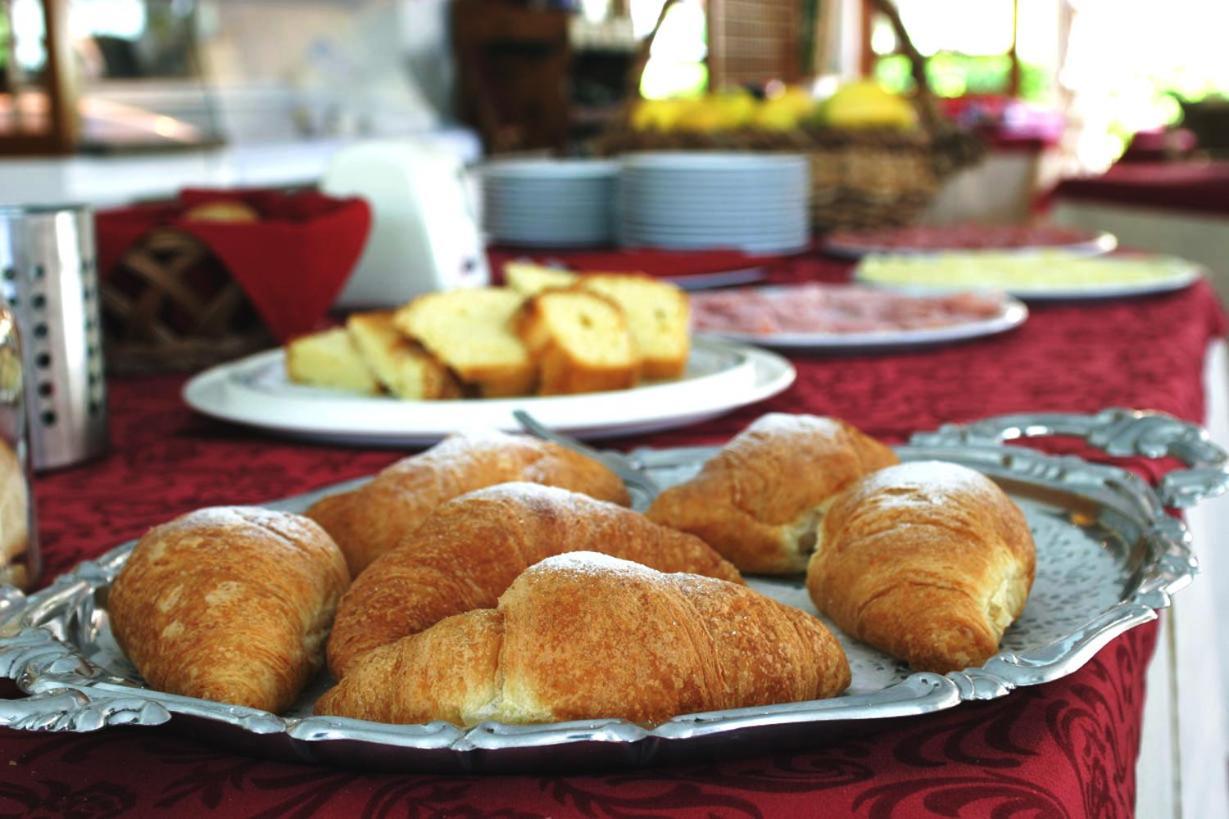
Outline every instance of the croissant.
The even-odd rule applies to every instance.
[[[565,490],[524,483],[511,483],[475,491],[440,506],[401,547],[380,557],[359,577],[341,602],[328,646],[329,666],[338,677],[344,675],[355,658],[363,652],[427,628],[446,617],[473,609],[494,607],[501,594],[524,569],[548,556],[570,551],[597,551],[640,562],[664,571],[685,571],[741,582],[738,571],[698,538],[654,524],[636,512]]]
[[[124,652],[151,686],[168,692],[278,712],[288,708],[321,664],[326,632],[349,578],[341,551],[318,525],[301,516],[249,507],[223,507],[198,510],[154,528],[140,539],[109,591],[107,606],[114,635]]]
[[[408,535],[441,503],[475,489],[510,481],[526,481],[562,487],[626,506],[630,500],[621,480],[601,463],[552,443],[524,436],[485,432],[450,436],[432,448],[392,464],[360,489],[326,497],[309,508],[306,514],[325,528],[343,551],[352,576],[356,576],[377,557],[395,547]]]
[[[773,414],[762,416],[722,448],[693,479],[664,491],[645,514],[656,522],[699,536],[744,572],[771,574],[801,573],[806,568],[816,526],[830,500],[849,483],[874,470],[899,462],[893,451],[843,421],[807,415]]]
[[[430,629],[372,651],[357,661],[348,675],[316,704],[317,713],[395,723],[422,723],[438,719],[468,726],[490,719],[513,724],[616,717],[648,725],[685,713],[816,699],[838,695],[850,684],[850,668],[839,643],[816,618],[736,584],[689,574],[665,574],[638,564],[595,553],[579,552],[547,558],[523,572],[499,599],[497,609],[476,610],[445,619]]]
[[[833,503],[823,521],[807,574],[807,588],[817,608],[849,634],[909,663],[913,669],[943,673],[980,665],[996,653],[1004,631],[1024,610],[1035,572],[1035,547],[1024,514],[998,486],[976,471],[955,464],[934,461],[908,463],[884,469],[857,482]]]

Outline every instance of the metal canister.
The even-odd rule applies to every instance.
[[[62,467],[102,454],[107,446],[107,415],[92,212],[86,206],[0,207],[0,292],[13,310],[22,334],[31,461],[36,470]]]
[[[27,433],[28,419],[26,410],[24,369],[20,333],[14,313],[6,306],[0,304],[0,589],[6,584],[28,591],[37,581],[41,566],[39,555]]]

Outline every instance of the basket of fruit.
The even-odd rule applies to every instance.
[[[924,59],[913,46],[893,5],[885,0],[875,0],[896,27],[899,42],[912,63],[916,89],[910,97],[892,93],[873,80],[858,80],[842,85],[823,101],[803,87],[786,87],[760,99],[744,89],[723,90],[697,99],[636,100],[627,106],[626,115],[596,142],[596,152],[607,155],[648,150],[748,150],[805,153],[811,158],[812,220],[816,230],[865,229],[908,224],[916,219],[949,175],[979,160],[984,150],[978,137],[957,127],[938,112],[927,84]]]

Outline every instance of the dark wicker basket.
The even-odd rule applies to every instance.
[[[118,266],[99,284],[108,372],[120,374],[195,371],[272,346],[274,342],[244,292],[206,246],[189,234],[164,227],[150,232],[127,252]]]

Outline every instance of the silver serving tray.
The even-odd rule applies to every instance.
[[[116,646],[108,625],[107,591],[134,544],[127,543],[57,579],[50,587],[27,598],[11,588],[0,591],[0,677],[11,678],[28,698],[0,701],[0,725],[25,730],[86,732],[114,725],[154,726],[169,722],[244,752],[370,769],[468,771],[535,770],[657,764],[813,744],[872,727],[878,721],[942,711],[966,701],[1004,697],[1017,687],[1045,683],[1074,672],[1116,635],[1153,619],[1198,572],[1185,526],[1164,508],[1186,507],[1229,486],[1226,455],[1197,427],[1161,414],[1109,409],[1095,416],[1041,415],[1006,416],[917,435],[897,450],[903,460],[944,459],[974,467],[999,482],[1024,509],[1038,546],[1037,578],[1025,612],[1004,638],[1002,651],[982,666],[948,674],[915,673],[873,649],[842,636],[854,673],[851,691],[834,699],[684,715],[652,728],[610,719],[528,726],[487,723],[466,730],[441,721],[423,725],[393,725],[311,715],[310,705],[331,682],[322,673],[291,712],[280,715],[147,689]],[[1003,444],[1005,440],[1042,435],[1078,435],[1113,456],[1177,457],[1188,467],[1168,475],[1155,490],[1126,470]],[[648,501],[643,487],[672,484],[691,476],[716,449],[692,448],[603,455],[652,476],[632,487],[640,505]],[[814,613],[800,577],[784,579],[749,578],[753,588]],[[286,510],[301,511],[333,487],[268,505]]]

